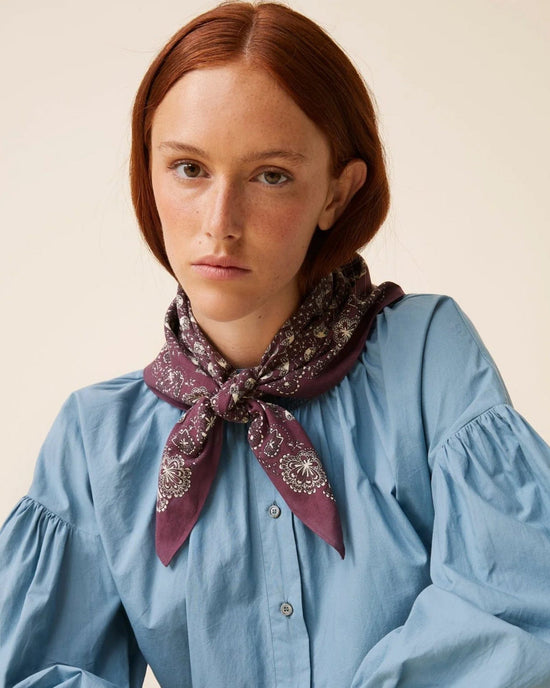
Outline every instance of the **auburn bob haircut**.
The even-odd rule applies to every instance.
[[[173,275],[164,246],[160,220],[156,208],[150,176],[150,136],[153,117],[156,109],[174,84],[191,70],[212,67],[240,59],[267,71],[326,136],[330,145],[333,173],[336,177],[351,159],[360,158],[367,163],[367,180],[351,199],[344,212],[329,231],[315,231],[301,273],[303,287],[308,290],[322,277],[351,260],[359,249],[371,240],[385,219],[389,206],[389,192],[382,145],[379,137],[374,107],[364,82],[345,54],[325,32],[311,20],[283,5],[271,3],[228,2],[197,17],[177,32],[161,51],[149,68],[138,90],[133,109],[130,172],[132,199],[142,234],[156,258]]]

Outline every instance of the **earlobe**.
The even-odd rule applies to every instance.
[[[318,226],[322,231],[330,229],[343,212],[354,195],[365,183],[367,175],[367,164],[361,159],[353,159],[345,166],[340,175],[331,181],[331,191],[328,197],[327,204],[319,217]]]

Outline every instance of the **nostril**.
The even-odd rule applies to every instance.
[[[208,229],[205,233],[207,237],[216,238],[220,238],[224,240],[238,239],[238,234],[235,230],[221,229]]]

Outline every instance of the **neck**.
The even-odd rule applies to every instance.
[[[197,317],[197,322],[210,341],[223,356],[234,368],[241,369],[254,367],[259,364],[264,353],[283,324],[287,320],[287,316],[271,322],[260,315],[252,314],[240,320],[226,322],[214,321],[201,322]]]

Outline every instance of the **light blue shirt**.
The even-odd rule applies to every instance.
[[[550,686],[550,448],[512,408],[496,368],[471,325],[450,298],[409,295],[379,315],[361,358],[341,383],[325,394],[291,409],[320,453],[338,504],[344,531],[345,559],[291,514],[249,448],[245,425],[226,424],[221,464],[211,492],[191,536],[167,568],[155,556],[154,530],[157,477],[163,444],[181,412],[155,396],[144,384],[141,371],[75,392],[66,402],[43,447],[29,494],[18,504],[0,533],[0,685],[20,688],[141,686],[147,662],[164,688],[538,688]]]

